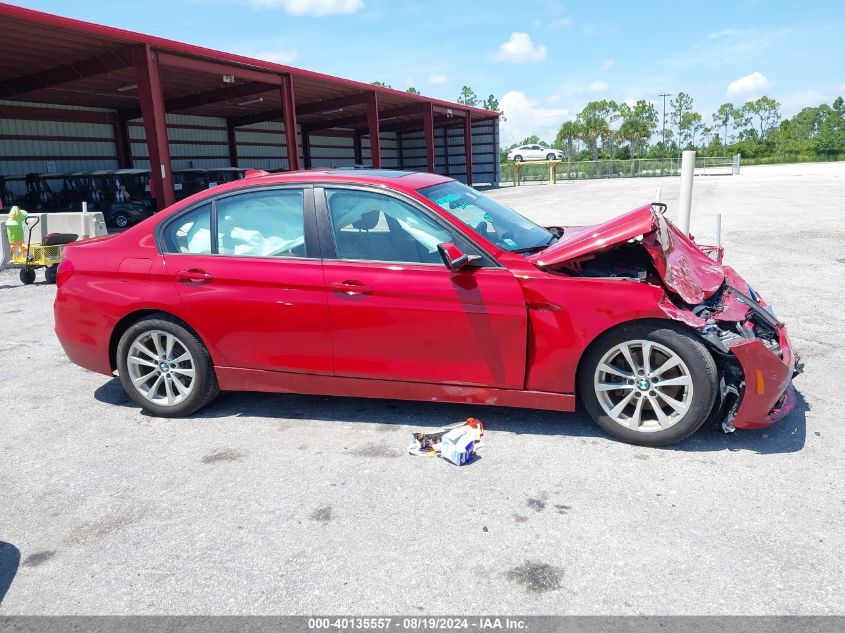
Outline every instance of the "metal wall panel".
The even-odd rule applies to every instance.
[[[473,123],[472,128],[473,160],[473,183],[497,185],[499,180],[498,151],[498,120]],[[434,136],[435,144],[435,172],[466,182],[466,169],[463,134],[463,125],[446,129],[446,138],[442,128],[436,128]],[[405,169],[425,171],[427,166],[425,143],[422,131],[402,134],[402,145]]]

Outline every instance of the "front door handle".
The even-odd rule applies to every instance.
[[[357,295],[368,295],[372,293],[372,288],[369,287],[356,280],[348,280],[341,282],[334,282],[328,285],[332,291],[345,294],[350,296]]]
[[[189,270],[181,270],[176,273],[177,280],[184,283],[209,283],[213,278],[214,276],[201,269],[191,269]]]

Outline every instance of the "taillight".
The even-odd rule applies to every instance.
[[[64,256],[59,265],[57,270],[56,285],[59,288],[68,280],[75,269],[71,261]]]

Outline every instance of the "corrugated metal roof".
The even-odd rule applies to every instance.
[[[288,74],[293,80],[298,122],[304,127],[313,127],[336,119],[349,128],[366,128],[366,106],[360,97],[364,92],[376,92],[383,129],[414,125],[421,120],[419,112],[408,112],[416,105],[433,104],[437,126],[467,111],[473,120],[497,118],[498,113],[336,77],[324,74],[129,31],[40,12],[0,2],[0,17],[4,26],[0,44],[0,99],[112,109],[138,116],[138,94],[132,87],[137,81],[132,55],[133,48],[146,45],[156,50],[161,60],[168,56],[207,64],[207,73],[161,64],[161,81],[167,110],[202,116],[213,116],[249,120],[281,109],[281,92],[277,86],[260,84],[260,77]],[[235,77],[235,83],[224,83],[221,73],[213,71],[212,63],[225,66],[250,78]],[[322,111],[320,103],[332,99],[335,103],[348,101],[342,106]]]

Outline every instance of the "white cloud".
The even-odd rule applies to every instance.
[[[726,96],[731,97],[755,95],[772,86],[772,82],[761,73],[756,71],[748,75],[740,77],[729,84],[726,92]]]
[[[256,53],[251,56],[256,58],[271,62],[285,65],[290,64],[297,59],[298,55],[297,51],[283,50],[279,50],[275,51],[264,51]]]
[[[568,17],[566,18],[561,18],[552,20],[548,23],[547,28],[551,30],[565,28],[569,28],[573,23],[573,19]]]
[[[550,108],[538,107],[538,101],[530,99],[525,93],[518,91],[509,91],[500,99],[500,110],[505,114],[506,120],[500,122],[500,129],[502,144],[506,146],[522,141],[526,137],[536,134],[549,143],[553,143],[561,124],[570,114],[570,110],[566,108]]]
[[[591,82],[588,86],[588,90],[592,92],[599,92],[609,89],[609,83],[599,80]]]
[[[708,34],[708,39],[716,39],[726,37],[734,37],[743,34],[747,32],[739,29],[722,29],[722,30]]]
[[[545,59],[547,50],[544,45],[535,45],[528,34],[523,32],[514,32],[507,41],[500,45],[495,56],[496,61],[505,61],[519,64],[536,63],[543,61]]]
[[[443,85],[448,83],[448,79],[447,75],[438,73],[434,73],[428,76],[428,83],[432,85]]]
[[[616,60],[612,58],[606,60],[601,64],[600,69],[604,71],[610,70],[616,64]]]
[[[363,0],[248,0],[253,7],[268,9],[275,9],[280,8],[293,15],[322,17],[320,16],[347,14],[354,13],[363,7]]]

